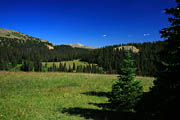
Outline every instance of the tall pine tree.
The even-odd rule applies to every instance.
[[[147,120],[160,120],[169,119],[167,120],[173,119],[177,119],[179,116],[179,112],[178,110],[180,106],[179,100],[180,96],[179,92],[180,90],[180,81],[179,77],[180,71],[180,0],[176,0],[178,4],[176,8],[166,9],[166,14],[168,14],[172,15],[172,17],[168,19],[171,24],[170,28],[165,28],[161,30],[161,34],[164,39],[165,37],[165,43],[164,48],[160,54],[161,62],[159,67],[159,71],[157,75],[157,79],[155,81],[155,85],[152,89],[150,93],[147,94],[141,102],[140,104],[141,108],[140,107],[140,112],[143,112],[145,116],[143,117]]]

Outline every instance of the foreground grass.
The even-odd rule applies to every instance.
[[[116,75],[105,75],[91,74],[69,73],[36,73],[14,72],[0,72],[0,119],[3,120],[82,120],[89,119],[80,115],[73,115],[66,113],[68,112],[64,112],[63,113],[64,109],[77,108],[81,108],[81,110],[86,110],[86,109],[90,110],[94,112],[93,110],[102,110],[94,104],[102,103],[106,103],[108,99],[102,95],[94,95],[92,94],[105,93],[111,91],[111,86],[114,81],[118,79]],[[152,85],[153,78],[140,77],[135,78],[142,81],[142,84],[146,87],[144,87],[147,92]]]

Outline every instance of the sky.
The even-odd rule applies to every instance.
[[[131,43],[150,42],[154,41],[161,40],[159,31],[164,28],[169,26],[168,18],[169,16],[164,13],[164,9],[174,7],[176,6],[175,0],[0,0],[0,28],[4,28],[13,30],[39,38],[50,41],[52,43],[57,45],[64,44],[79,43],[90,46],[97,47],[126,43]]]

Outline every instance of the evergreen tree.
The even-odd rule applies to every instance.
[[[67,72],[68,71],[67,68],[66,63],[64,63],[63,70],[63,72]]]
[[[81,64],[78,69],[78,72],[83,72],[83,66]]]
[[[166,9],[166,13],[174,16],[173,18],[169,18],[170,24],[171,22],[171,27],[162,29],[161,32],[163,38],[165,38],[165,43],[166,43],[162,52],[161,53],[161,60],[163,61],[160,67],[160,72],[157,77],[156,85],[158,88],[160,90],[165,91],[163,90],[170,91],[175,89],[178,87],[180,87],[180,79],[178,78],[180,71],[180,0],[177,0],[178,5],[176,8]],[[173,81],[172,79],[173,76]]]
[[[162,62],[161,62],[159,67],[159,71],[157,75],[157,79],[155,81],[155,85],[152,89],[150,93],[149,93],[140,101],[139,106],[141,106],[140,110],[139,111],[145,114],[144,118],[148,120],[152,120],[177,119],[179,116],[179,112],[178,110],[180,106],[179,100],[180,102],[180,93],[179,95],[180,87],[180,81],[179,77],[180,71],[180,0],[176,0],[178,4],[176,8],[166,9],[166,13],[171,15],[174,17],[168,19],[171,24],[170,28],[165,28],[161,30],[161,34],[164,39],[165,37],[165,41],[164,49],[161,51],[160,56]]]
[[[133,109],[137,102],[140,98],[142,94],[142,86],[141,86],[139,81],[134,80],[135,76],[135,72],[136,68],[133,68],[133,61],[129,52],[127,52],[126,60],[125,58],[124,61],[124,66],[118,71],[119,75],[119,79],[114,85],[113,83],[111,95],[109,98],[110,105],[111,109],[118,111],[128,111],[133,110]]]
[[[73,70],[70,64],[69,67],[68,72],[73,72]]]
[[[97,73],[98,72],[97,69],[96,65],[92,64],[92,73]]]
[[[108,73],[110,74],[114,73],[113,72],[111,64],[109,64],[108,69]]]
[[[73,61],[73,71],[77,70],[76,69],[75,63]]]
[[[90,64],[89,63],[86,67],[87,71],[87,73],[91,73],[92,72],[92,68]]]
[[[29,71],[33,71],[34,63],[31,61],[25,60],[23,63],[22,67],[21,65],[21,70],[24,71],[28,72]]]
[[[60,61],[58,71],[62,72],[63,70],[63,65]]]
[[[87,73],[87,67],[85,66],[82,67],[82,72],[85,73]]]
[[[52,67],[53,71],[57,71],[57,68],[55,63],[53,61],[53,66]]]
[[[42,64],[39,60],[35,60],[37,61],[34,61],[34,71],[38,72],[42,71]]]
[[[76,71],[76,72],[80,72],[80,66],[78,64]]]
[[[45,66],[45,68],[48,68],[48,65],[46,61]]]

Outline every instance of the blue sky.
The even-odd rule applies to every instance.
[[[125,43],[134,42],[145,42],[161,40],[159,32],[162,28],[170,26],[167,18],[170,17],[162,11],[166,8],[170,8],[176,6],[175,0],[0,0],[1,7],[0,8],[0,28],[12,29],[23,33],[49,41],[55,44],[62,44],[79,43],[91,46],[98,47],[109,45]]]

